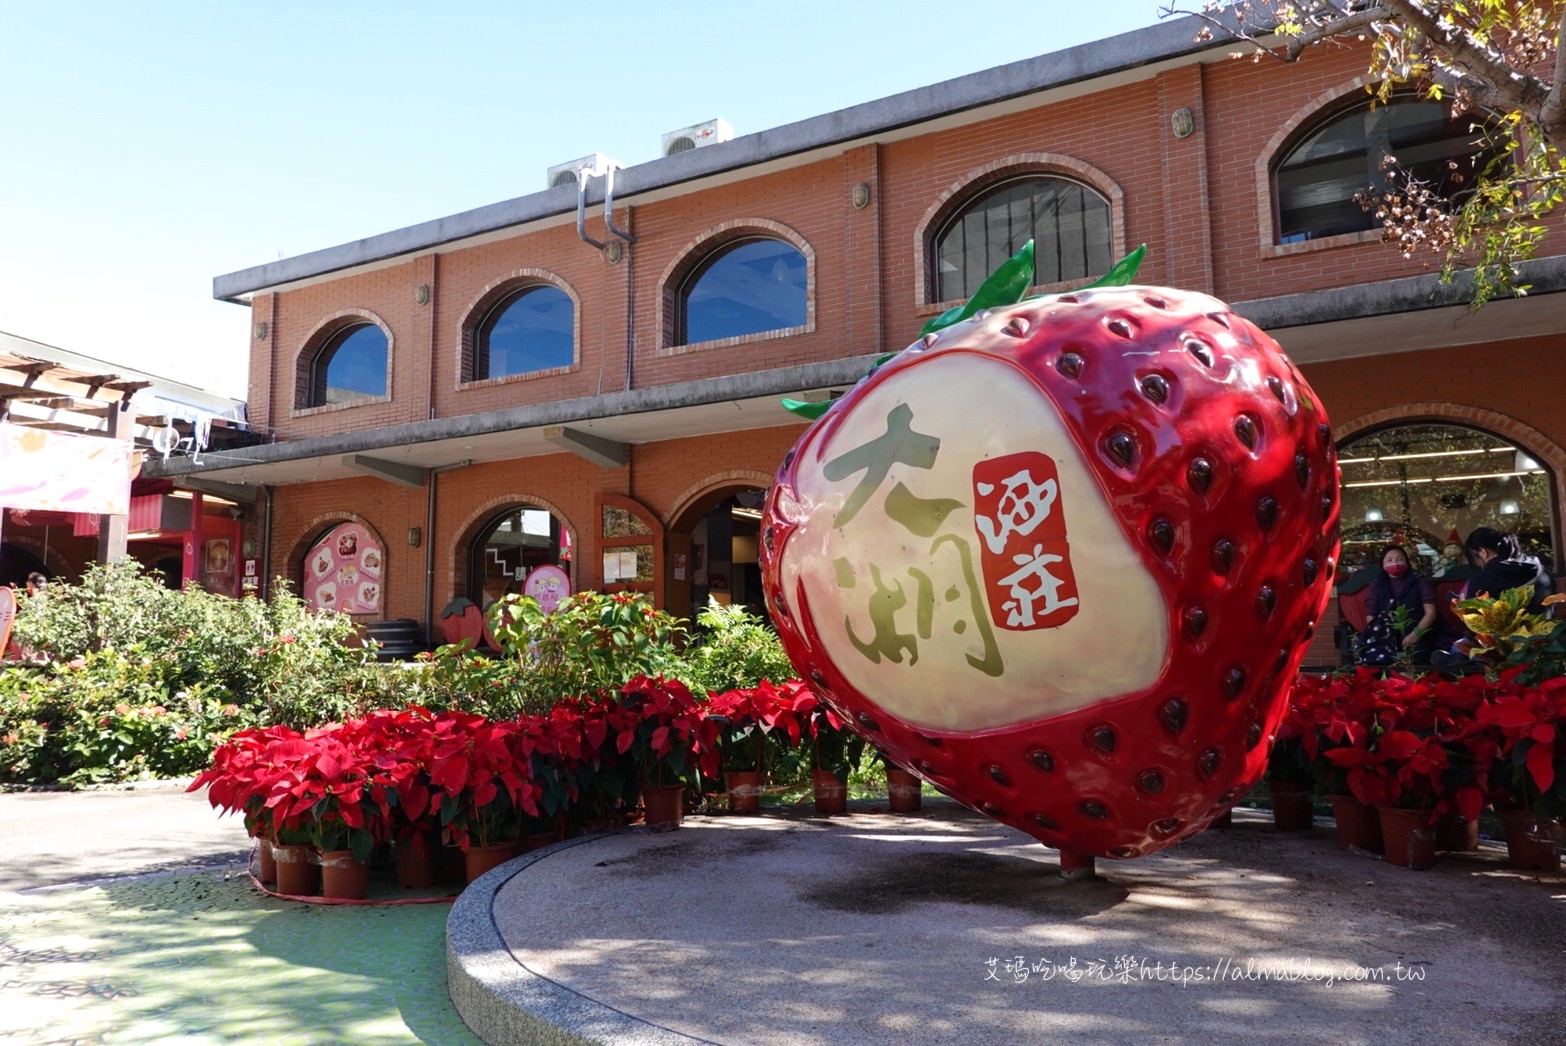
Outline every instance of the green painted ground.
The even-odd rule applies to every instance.
[[[394,907],[326,907],[274,900],[256,892],[245,877],[208,872],[0,897],[0,1042],[37,1044],[202,1043],[311,1044],[476,1043],[450,1004],[445,985],[444,927],[451,907],[441,904]]]

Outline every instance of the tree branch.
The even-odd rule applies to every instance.
[[[1548,140],[1560,147],[1566,147],[1566,48],[1562,47],[1562,23],[1557,22],[1555,30],[1555,58],[1552,81],[1546,97],[1539,109],[1538,118],[1541,131]]]
[[[1354,33],[1360,30],[1373,28],[1376,22],[1386,20],[1394,15],[1383,3],[1379,2],[1348,14],[1343,14],[1318,24],[1315,28],[1290,37],[1285,49],[1288,61],[1296,61],[1307,48],[1336,37]]]
[[[1496,108],[1536,113],[1546,98],[1541,84],[1523,71],[1514,71],[1511,67],[1476,44],[1462,30],[1445,28],[1415,0],[1381,0],[1381,4],[1391,9],[1394,16],[1421,34],[1432,49],[1445,53],[1453,69],[1466,80],[1476,80],[1486,85],[1492,98],[1503,101]]]

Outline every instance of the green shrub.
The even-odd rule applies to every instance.
[[[82,657],[34,668],[15,666],[0,674],[0,783],[98,783],[196,774],[207,762],[214,747],[236,729],[256,724],[255,716],[201,686],[171,690],[164,677],[165,666],[134,646],[129,651],[95,650]]]
[[[306,727],[337,721],[375,708],[401,706],[410,689],[404,670],[374,663],[371,651],[359,647],[353,622],[343,615],[316,612],[279,582],[272,600],[231,599],[192,588],[182,592],[168,589],[132,561],[89,568],[79,585],[51,585],[47,599],[22,601],[14,633],[17,643],[48,663],[42,668],[13,667],[0,674],[0,781],[33,783],[103,781],[192,773],[206,763],[214,744],[238,727],[264,723]]]
[[[699,628],[695,641],[687,654],[694,691],[703,692],[721,692],[733,689],[754,687],[764,680],[780,683],[797,676],[776,633],[760,618],[739,605],[725,605],[711,601],[696,617]]]
[[[565,598],[552,613],[545,613],[534,598],[510,594],[489,607],[491,630],[513,668],[496,668],[482,677],[491,690],[506,690],[517,711],[543,712],[563,698],[588,695],[605,688],[619,688],[637,675],[662,675],[687,680],[692,670],[679,653],[686,622],[663,611],[655,610],[642,595],[629,593],[603,594],[585,590]]]

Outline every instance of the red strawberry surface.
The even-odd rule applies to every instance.
[[[1086,290],[997,308],[917,341],[833,404],[788,453],[767,500],[761,558],[772,618],[796,667],[868,740],[957,800],[1065,851],[1125,858],[1148,854],[1198,831],[1236,802],[1261,776],[1293,675],[1325,604],[1337,554],[1338,476],[1327,418],[1297,369],[1262,331],[1206,294],[1134,286]]]

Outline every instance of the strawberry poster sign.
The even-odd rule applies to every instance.
[[[822,699],[897,762],[969,805],[1062,850],[1062,860],[1145,855],[1194,834],[1224,812],[1261,776],[1294,674],[1326,603],[1338,548],[1336,463],[1328,420],[1298,370],[1267,335],[1212,297],[1168,288],[1111,285],[1018,301],[1032,282],[1031,256],[1008,296],[931,324],[934,329],[825,408],[787,456],[768,495],[761,531],[762,574],[772,617],[792,661]]]
[[[373,534],[360,524],[346,522],[329,529],[310,550],[305,559],[303,598],[315,608],[350,614],[376,614],[381,612],[385,556],[384,550]]]
[[[3,658],[8,648],[9,637],[16,614],[17,604],[14,590],[8,586],[0,586],[0,658]]]
[[[564,570],[555,565],[544,565],[535,568],[528,574],[524,586],[524,594],[535,599],[545,614],[553,613],[564,598],[570,594],[570,579]]]

